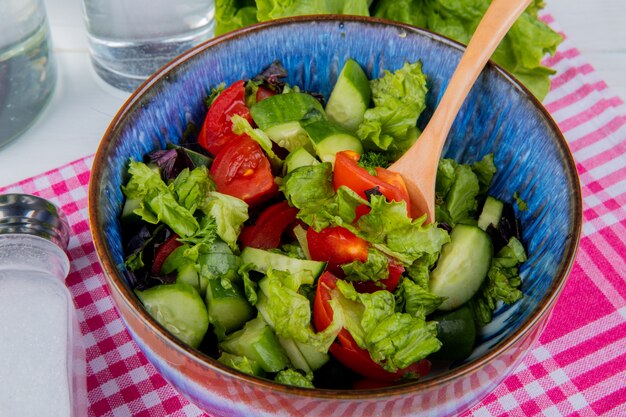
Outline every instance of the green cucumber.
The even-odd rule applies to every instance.
[[[487,196],[481,213],[478,220],[478,225],[482,230],[486,230],[490,224],[494,226],[492,227],[498,228],[502,215],[504,206],[503,202],[491,196]]]
[[[437,313],[431,316],[429,319],[437,322],[437,337],[442,343],[441,349],[433,354],[431,358],[449,360],[465,360],[473,351],[476,339],[476,327],[471,309],[467,303],[457,309],[444,313]]]
[[[438,296],[446,298],[438,309],[447,311],[455,309],[469,300],[478,290],[488,272],[493,254],[493,246],[490,238],[485,231],[475,226],[459,224],[452,229],[450,236],[450,242],[443,246],[437,265],[430,275],[430,291]]]
[[[303,147],[310,152],[314,152],[313,146],[307,133],[299,121],[294,121],[275,125],[264,130],[267,135],[274,143],[290,152],[292,152],[297,149]]]
[[[269,97],[251,106],[250,111],[252,117],[257,126],[261,129],[265,131],[273,126],[280,125],[291,122],[296,122],[318,120],[326,118],[324,110],[319,101],[309,94],[297,92],[290,92],[292,93],[279,94]]]
[[[289,360],[271,327],[260,316],[247,322],[242,329],[235,332],[219,343],[219,348],[224,351],[232,354],[245,357],[256,362],[267,372],[277,372],[289,365]]]
[[[359,64],[352,59],[348,59],[340,73],[331,93],[325,109],[328,119],[337,123],[351,132],[355,132],[364,119],[364,114],[370,103],[371,99],[371,90],[369,80],[367,76]]]
[[[304,166],[316,165],[320,163],[317,159],[308,152],[304,147],[300,147],[290,153],[286,158],[283,166],[285,175],[297,168]],[[308,135],[307,138],[308,141]]]
[[[243,292],[237,285],[237,283],[231,282],[231,286],[227,288],[223,287],[221,279],[209,279],[206,291],[206,302],[210,324],[213,324],[220,334],[227,333],[240,329],[244,324],[253,317],[253,309],[247,300]]]
[[[289,272],[300,285],[305,284],[313,284],[316,278],[320,276],[324,270],[326,263],[317,261],[297,259],[281,254],[251,247],[245,247],[241,254],[241,258],[242,264],[251,264],[253,269],[258,272],[266,274],[269,268]]]
[[[208,313],[205,304],[195,288],[185,283],[159,285],[142,291],[135,290],[136,294],[143,304],[148,313],[178,339],[193,347],[198,347],[202,341],[209,325]]]
[[[208,283],[209,280],[205,277],[200,276],[197,271],[196,265],[193,263],[189,263],[179,267],[177,271],[176,282],[182,282],[193,286],[198,292],[201,296],[205,296]]]
[[[311,123],[304,127],[312,141],[317,155],[323,162],[330,162],[334,164],[335,154],[340,151],[347,150],[351,150],[361,154],[363,153],[363,147],[361,141],[351,133],[336,123],[325,120]]]
[[[143,200],[142,198],[126,198],[122,210],[120,217],[121,226],[125,228],[134,227],[141,225],[142,221],[141,217],[134,212],[135,209],[139,208],[139,207]]]
[[[245,373],[255,376],[263,377],[265,376],[265,372],[259,363],[244,356],[234,355],[227,352],[222,352],[218,358],[218,362]]]

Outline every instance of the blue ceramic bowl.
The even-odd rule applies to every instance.
[[[460,45],[438,35],[409,26],[368,18],[340,16],[314,16],[264,23],[216,38],[186,53],[163,68],[134,93],[117,114],[103,138],[95,158],[89,193],[89,213],[94,243],[116,306],[137,343],[164,377],[195,404],[217,416],[378,416],[439,415],[459,413],[485,396],[513,370],[543,329],[553,304],[563,286],[574,259],[581,231],[581,195],[574,162],[560,131],[541,104],[512,77],[494,65],[488,65],[471,92],[452,129],[444,154],[462,162],[473,162],[493,151],[498,169],[491,192],[498,197],[509,201],[515,192],[528,204],[528,210],[518,213],[529,258],[522,269],[524,299],[513,305],[499,308],[492,323],[484,329],[479,346],[467,361],[423,380],[389,388],[347,391],[297,389],[240,373],[179,342],[148,315],[125,281],[119,217],[123,201],[120,186],[124,183],[126,167],[130,158],[141,159],[146,152],[165,147],[167,142],[178,143],[189,122],[201,126],[206,110],[204,100],[215,85],[252,77],[278,58],[289,71],[288,83],[328,95],[345,60],[355,58],[372,78],[399,68],[407,61],[421,60],[429,82],[428,109],[417,124],[425,126],[462,53]]]

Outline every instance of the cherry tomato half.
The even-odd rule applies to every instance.
[[[289,205],[287,201],[283,201],[270,206],[263,210],[256,220],[255,224],[245,226],[240,235],[240,240],[243,245],[263,249],[267,249],[278,248],[280,244],[282,235],[286,228],[296,220],[298,209]]]
[[[277,194],[278,190],[273,177],[269,161],[258,144],[245,134],[239,136],[237,135],[218,152],[210,169],[210,173],[215,181],[218,191],[241,199],[252,206],[262,203]]]
[[[357,165],[361,155],[353,151],[341,151],[336,154],[334,169],[333,179],[335,190],[342,186],[346,186],[354,191],[362,197],[367,198],[365,191],[376,188],[390,201],[405,201],[407,206],[407,213],[410,213],[410,201],[404,181],[400,175],[380,167],[375,169],[377,175],[373,176],[364,168]]]
[[[244,118],[252,124],[252,118],[248,109],[245,103],[245,95],[244,80],[239,80],[231,85],[219,94],[212,104],[208,111],[198,138],[198,144],[213,155],[217,155],[224,145],[237,136],[232,130],[232,126],[231,117],[236,114]]]
[[[307,242],[310,255],[313,260],[327,262],[327,269],[335,275],[343,276],[344,274],[340,266],[357,260],[362,262],[366,262],[368,257],[368,243],[343,227],[337,226],[323,229],[318,233],[311,227],[307,229]]]

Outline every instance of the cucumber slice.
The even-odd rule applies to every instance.
[[[253,309],[240,289],[234,282],[230,288],[223,287],[220,279],[209,279],[206,291],[206,301],[209,319],[209,322],[214,325],[218,332],[222,335],[241,328],[244,324],[253,317]]]
[[[286,158],[283,166],[285,175],[297,168],[304,166],[316,165],[320,163],[317,159],[308,152],[304,147],[300,147],[289,154]],[[308,134],[307,139],[308,141]]]
[[[439,306],[440,310],[453,310],[466,302],[476,293],[486,276],[490,266],[493,253],[493,246],[487,233],[475,226],[459,224],[452,229],[450,236],[450,242],[443,246],[437,265],[430,275],[430,291],[436,295],[447,299]]]
[[[430,316],[432,320],[437,322],[437,337],[442,343],[442,348],[431,356],[436,359],[453,360],[462,360],[467,358],[472,352],[474,348],[476,337],[476,325],[475,325],[472,312],[468,304],[465,304],[458,309],[445,313],[440,313]]]
[[[203,298],[205,296],[208,283],[209,280],[205,277],[200,276],[197,271],[195,263],[189,263],[179,267],[177,273],[176,282],[182,282],[190,285],[194,287]]]
[[[219,362],[245,373],[256,376],[263,377],[265,376],[265,372],[259,363],[244,356],[240,356],[231,354],[227,352],[222,352],[218,359]]]
[[[243,264],[252,264],[254,270],[265,274],[270,268],[277,270],[286,271],[290,273],[294,280],[301,284],[313,284],[316,278],[321,275],[327,263],[317,261],[296,259],[285,255],[251,247],[245,247],[241,254],[241,260]]]
[[[138,208],[143,200],[140,198],[126,198],[122,210],[120,217],[120,222],[123,228],[127,228],[136,227],[141,225],[142,221],[141,217],[133,212]]]
[[[264,131],[273,126],[284,124],[290,122],[294,122],[318,120],[326,118],[324,110],[319,101],[309,94],[297,92],[290,92],[292,93],[279,94],[269,97],[253,105],[250,109],[251,116],[258,127]]]
[[[150,315],[168,330],[177,338],[193,347],[198,347],[202,341],[209,325],[208,313],[205,305],[195,288],[185,283],[175,283],[156,286],[143,291],[134,290],[137,295]]]
[[[290,152],[292,152],[297,149],[303,147],[310,152],[314,152],[314,150],[309,137],[307,133],[302,126],[299,121],[294,121],[275,125],[264,130],[267,135],[274,143]]]
[[[364,119],[364,114],[370,103],[371,99],[371,89],[369,83],[369,79],[361,67],[356,61],[349,59],[345,64],[330,95],[325,109],[328,118],[351,132],[355,132]]]
[[[504,205],[502,201],[495,198],[491,196],[487,196],[481,213],[478,220],[478,225],[482,230],[486,230],[490,224],[497,229],[499,225],[502,216]]]
[[[230,335],[219,344],[220,349],[229,353],[240,356],[244,356],[256,362],[267,372],[276,372],[288,366],[289,360],[271,327],[270,327],[260,316],[247,322],[242,329],[235,332]]]
[[[322,161],[334,163],[336,153],[345,150],[351,150],[361,154],[363,153],[363,147],[361,141],[355,136],[336,123],[323,120],[306,125],[305,129],[311,139],[317,155]]]

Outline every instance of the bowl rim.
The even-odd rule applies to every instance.
[[[289,17],[258,23],[214,37],[186,51],[159,69],[135,90],[119,109],[104,133],[95,155],[88,190],[88,214],[91,233],[96,253],[108,286],[113,286],[121,296],[127,307],[138,313],[143,322],[151,327],[161,338],[169,341],[170,346],[193,361],[203,363],[223,376],[236,379],[265,390],[269,390],[312,398],[342,400],[373,399],[401,395],[439,387],[474,373],[514,345],[538,323],[548,317],[556,300],[564,287],[575,261],[582,233],[582,192],[575,161],[565,138],[553,118],[541,102],[520,82],[512,75],[490,60],[487,64],[528,98],[542,115],[555,134],[559,148],[563,155],[566,169],[575,187],[571,207],[573,223],[567,239],[562,262],[554,280],[539,303],[536,312],[509,335],[478,358],[442,373],[435,378],[415,380],[388,387],[361,389],[309,389],[280,384],[270,380],[249,375],[222,364],[212,357],[181,342],[149,315],[135,294],[126,284],[113,261],[102,229],[96,226],[101,224],[101,216],[98,210],[100,195],[99,188],[100,182],[93,179],[101,178],[105,163],[105,156],[113,144],[112,137],[136,103],[140,102],[144,94],[163,79],[180,64],[212,47],[268,28],[325,21],[332,22],[351,22],[389,26],[430,38],[463,52],[465,45],[432,31],[396,21],[368,16],[326,14]]]

